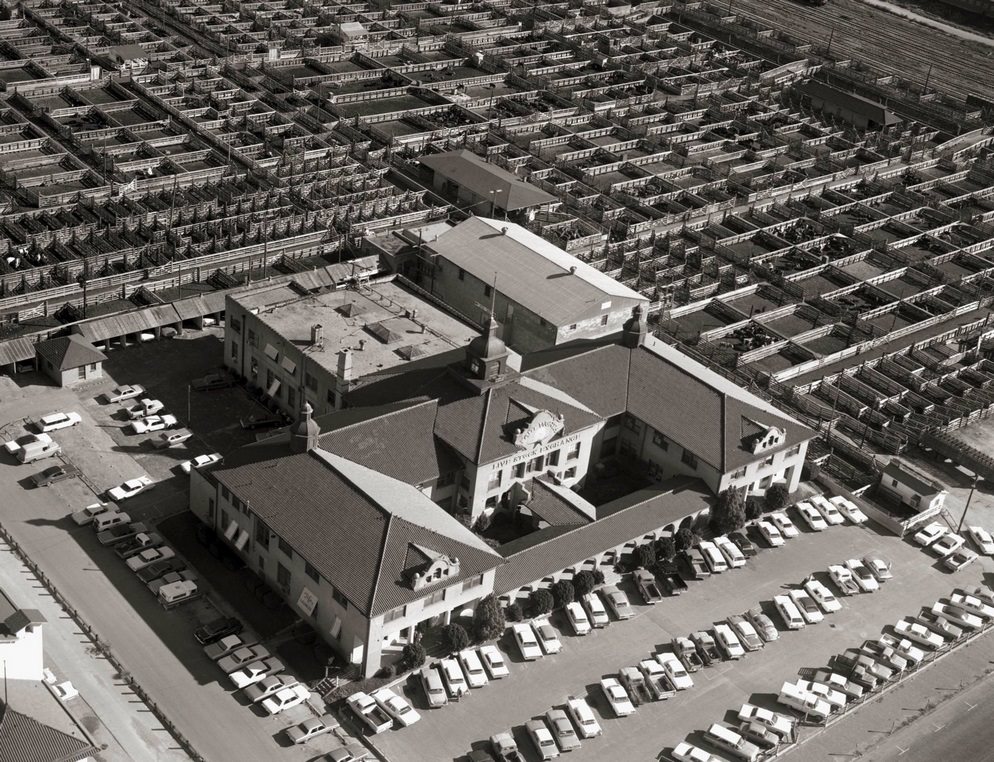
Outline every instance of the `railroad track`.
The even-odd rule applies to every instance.
[[[865,4],[857,0],[830,0],[825,6],[806,6],[792,0],[733,0],[730,13],[753,19],[766,27],[782,31],[798,42],[810,43],[823,48],[831,42],[832,57],[855,59],[872,66],[883,73],[894,74],[922,85],[928,77],[929,86],[960,97],[972,94],[994,99],[994,79],[990,75],[994,65],[994,52],[982,46]]]

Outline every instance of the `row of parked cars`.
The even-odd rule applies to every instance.
[[[483,688],[492,680],[502,679],[510,675],[510,669],[498,648],[490,643],[474,648],[463,649],[456,656],[443,659],[422,669],[418,676],[430,708],[438,708],[459,700],[470,693],[471,689]],[[530,654],[539,647],[531,630],[528,630],[526,644]],[[397,721],[402,726],[411,725],[420,717],[415,713],[405,721]],[[515,629],[515,639],[521,644]],[[529,626],[517,624],[512,628]]]
[[[944,566],[953,572],[972,564],[978,557],[978,553],[966,546],[966,538],[952,531],[943,523],[936,521],[928,524],[913,535],[913,541],[917,544],[940,558]],[[989,556],[994,556],[994,537],[982,526],[968,526],[967,534],[979,553]]]

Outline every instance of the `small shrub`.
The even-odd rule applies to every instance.
[[[686,527],[679,529],[675,537],[675,545],[678,551],[686,550],[692,547],[696,543],[697,537],[693,531]]]
[[[396,673],[396,669],[395,665],[391,664],[387,664],[382,667],[377,671],[375,676],[379,678],[384,678],[388,679],[394,677]]]
[[[554,607],[558,609],[564,607],[575,600],[575,589],[573,583],[567,580],[559,580],[552,585],[552,593],[554,601]]]
[[[593,573],[594,580],[596,585],[601,585],[605,583],[605,577],[604,573],[599,569],[595,569]]]
[[[766,511],[771,512],[780,511],[787,507],[789,500],[789,492],[784,484],[778,483],[773,485],[766,491],[765,499]]]
[[[443,638],[448,650],[452,653],[464,650],[469,647],[471,641],[468,633],[464,627],[459,624],[453,623],[443,627]]]
[[[662,537],[655,541],[655,547],[657,559],[664,561],[671,561],[675,555],[677,550],[675,540],[671,537]]]
[[[746,507],[746,519],[751,520],[760,518],[763,512],[763,505],[758,501],[750,501]]]
[[[653,544],[647,543],[637,547],[634,555],[636,564],[636,567],[640,567],[648,569],[654,567],[656,560],[656,554]]]
[[[555,603],[552,593],[545,589],[541,589],[535,591],[529,596],[529,616],[540,616],[551,612]]]
[[[506,620],[512,622],[517,622],[522,619],[523,613],[521,604],[515,601],[506,606],[504,610]]]
[[[583,570],[576,575],[573,580],[573,584],[576,596],[581,597],[591,592],[594,588],[596,584],[594,573],[588,570]]]
[[[406,670],[411,670],[420,668],[426,660],[427,656],[425,648],[419,643],[409,643],[403,646],[401,663]]]
[[[490,527],[492,523],[492,516],[489,514],[481,514],[473,526],[473,531],[478,534],[481,534],[487,531]]]
[[[802,479],[806,481],[816,480],[820,474],[820,466],[814,462],[805,461],[802,470]]]
[[[746,512],[745,503],[742,493],[738,490],[729,489],[721,493],[710,515],[710,527],[716,534],[725,534],[742,528],[746,520]]]
[[[476,640],[482,642],[498,638],[504,631],[506,624],[504,611],[497,602],[495,596],[491,594],[481,600],[474,611],[473,622],[473,629]]]

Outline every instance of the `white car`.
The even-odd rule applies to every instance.
[[[269,715],[275,715],[300,704],[306,701],[310,698],[310,692],[306,686],[298,684],[298,685],[283,689],[262,701],[262,707]]]
[[[833,582],[843,595],[854,595],[861,592],[860,588],[856,583],[851,571],[843,565],[829,565],[828,570],[829,574]]]
[[[512,634],[522,656],[526,661],[539,659],[543,656],[543,652],[540,646],[533,630],[527,623],[516,623],[512,625]]]
[[[153,563],[175,557],[175,551],[166,545],[154,548],[149,548],[127,559],[126,562],[128,568],[135,572],[145,568]]]
[[[892,579],[893,575],[890,564],[879,556],[872,556],[868,555],[863,557],[862,561],[870,570],[880,583],[881,582]]]
[[[895,637],[885,633],[880,636],[879,640],[884,646],[892,648],[894,652],[908,661],[916,665],[921,663],[925,657],[925,653],[922,649],[917,647],[908,639]]]
[[[929,550],[944,558],[964,545],[965,539],[959,535],[951,532],[945,534],[929,546]]]
[[[804,583],[803,587],[810,597],[813,598],[825,613],[833,613],[841,610],[841,604],[838,600],[825,585],[813,577],[809,577]]]
[[[144,398],[137,404],[131,407],[126,410],[127,415],[130,419],[135,420],[154,415],[160,412],[164,409],[164,405],[160,400],[154,399]]]
[[[625,593],[621,591],[614,585],[610,585],[602,588],[601,592],[608,606],[616,618],[620,620],[625,620],[634,617],[634,611]]]
[[[471,689],[485,687],[488,683],[488,678],[481,661],[476,651],[471,649],[466,649],[458,653],[458,659],[460,663],[467,682]]]
[[[544,720],[531,720],[525,723],[525,729],[527,734],[531,740],[541,760],[547,760],[557,758],[560,754],[559,749],[552,734]]]
[[[48,434],[40,433],[38,434],[27,434],[4,443],[3,448],[9,455],[16,456],[24,446],[34,443],[50,444],[54,441]]]
[[[404,727],[409,727],[421,719],[420,715],[407,700],[388,688],[384,687],[373,691],[370,695],[375,701],[395,722]]]
[[[807,502],[801,501],[796,504],[796,508],[800,516],[812,531],[820,532],[827,529],[828,525],[821,513],[812,505]]]
[[[931,650],[935,650],[941,648],[945,645],[945,640],[941,635],[918,622],[911,621],[907,619],[903,619],[895,624],[895,631],[901,636]]]
[[[53,431],[78,425],[81,423],[81,416],[75,412],[55,412],[50,414],[43,416],[36,422],[36,428],[39,433],[47,433]]]
[[[675,747],[671,753],[672,757],[679,762],[724,762],[724,760],[686,741],[682,741]]]
[[[613,677],[600,679],[600,684],[603,692],[613,713],[618,717],[624,717],[635,713],[635,708],[628,694],[617,679]]]
[[[499,650],[493,645],[484,645],[479,647],[478,651],[479,657],[490,678],[495,680],[507,677],[510,673],[506,663]]]
[[[777,527],[783,537],[787,539],[795,538],[799,535],[799,531],[796,526],[783,511],[770,513],[767,519]]]
[[[959,570],[975,562],[978,558],[978,554],[971,550],[965,548],[961,548],[946,556],[943,562],[944,566],[954,572]]]
[[[952,605],[960,609],[977,615],[984,619],[989,620],[994,619],[994,606],[984,601],[977,597],[957,591],[952,594],[949,599]]]
[[[588,739],[601,735],[602,730],[590,706],[584,698],[571,698],[566,703],[566,711],[576,727],[581,738]]]
[[[582,602],[588,616],[588,618],[593,628],[599,628],[606,627],[610,621],[608,614],[603,602],[600,597],[596,592],[590,592],[582,597]]]
[[[806,622],[793,600],[789,595],[778,595],[773,598],[774,605],[785,624],[788,629],[793,630],[805,628]]]
[[[589,634],[592,628],[589,620],[583,607],[579,602],[574,601],[566,605],[565,609],[567,618],[574,632],[577,636],[581,636]]]
[[[994,555],[994,538],[987,530],[980,526],[975,525],[968,527],[967,531],[971,539],[981,553],[989,556]]]
[[[963,628],[973,630],[980,629],[983,625],[983,621],[978,615],[971,613],[953,605],[946,601],[938,601],[931,608],[931,612],[937,616],[941,616],[950,622]]]
[[[838,509],[836,505],[822,495],[816,495],[809,498],[809,502],[818,510],[829,525],[840,525],[845,523],[845,519]]]
[[[142,385],[123,385],[115,388],[105,394],[106,398],[109,403],[118,403],[138,397],[146,391]]]
[[[916,533],[913,537],[914,542],[923,547],[927,547],[936,541],[948,532],[947,527],[938,522],[932,522],[924,527]]]
[[[453,658],[446,658],[439,661],[438,667],[447,691],[450,700],[457,701],[463,696],[469,693],[469,687],[461,668],[457,660]]]
[[[72,519],[76,525],[82,526],[91,524],[97,516],[107,512],[112,509],[117,510],[116,506],[112,504],[101,502],[96,502],[70,514]]]
[[[866,565],[859,559],[850,559],[845,562],[846,567],[852,573],[853,579],[862,592],[876,592],[879,588],[879,582]]]
[[[790,589],[788,594],[803,617],[808,624],[815,624],[823,621],[824,615],[811,596],[804,589]]]
[[[179,420],[173,415],[152,415],[138,420],[132,421],[130,425],[135,434],[150,433],[167,429],[177,425]]]
[[[713,538],[713,542],[724,557],[729,567],[733,569],[743,567],[746,563],[746,559],[740,548],[724,535]]]
[[[782,738],[788,738],[793,734],[795,721],[794,719],[784,714],[759,707],[749,703],[744,703],[738,713],[738,717],[741,721],[758,723],[771,730]]]
[[[185,473],[189,474],[194,469],[200,469],[214,464],[220,461],[223,457],[218,453],[213,453],[197,456],[191,460],[184,461],[179,464],[179,468]]]
[[[836,496],[829,499],[850,522],[858,525],[867,522],[868,518],[854,502],[842,496]]]
[[[229,674],[229,678],[237,689],[242,689],[261,681],[269,676],[281,673],[285,667],[277,657],[269,657],[266,659],[253,662]]]
[[[541,617],[533,620],[531,625],[544,653],[549,655],[559,653],[562,649],[562,644],[547,617]]]
[[[745,649],[736,634],[728,624],[721,623],[714,626],[715,640],[718,646],[730,660],[736,660],[745,656]]]
[[[767,543],[772,547],[780,547],[784,545],[784,540],[780,532],[772,522],[764,520],[757,522],[757,529]]]
[[[693,687],[694,683],[688,672],[683,664],[676,655],[670,652],[659,652],[654,655],[656,659],[665,670],[674,688],[679,691],[688,689]]]
[[[811,681],[798,680],[796,684],[799,689],[815,696],[825,701],[835,710],[844,708],[848,700],[845,694],[830,687],[822,683]]]
[[[110,489],[108,492],[109,497],[115,501],[120,501],[131,498],[139,494],[153,485],[153,480],[147,476],[141,476],[137,478],[129,480],[117,487]]]

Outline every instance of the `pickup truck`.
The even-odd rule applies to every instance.
[[[346,703],[359,719],[368,727],[372,734],[377,734],[393,728],[393,721],[371,696],[361,691],[348,697]]]
[[[676,637],[671,642],[674,652],[684,665],[688,672],[692,673],[701,669],[704,665],[702,660],[696,649],[695,645],[689,638],[681,637]]]
[[[507,732],[501,732],[490,737],[490,743],[495,754],[499,762],[524,762],[523,758],[519,752],[517,745],[511,733]]]
[[[656,700],[665,700],[675,695],[675,689],[664,669],[655,659],[645,659],[639,663],[639,668],[644,676],[646,682],[652,697]]]
[[[127,559],[147,549],[157,547],[165,542],[157,532],[152,531],[147,533],[140,533],[128,540],[119,544],[115,547],[115,551],[119,558],[123,559]]]
[[[690,639],[694,644],[701,659],[706,666],[723,661],[714,639],[708,632],[702,631],[698,631],[691,634]]]
[[[632,702],[636,707],[644,703],[652,702],[653,697],[647,685],[643,675],[636,667],[623,667],[619,672],[619,679],[631,698]]]
[[[148,527],[142,522],[135,522],[130,524],[116,526],[101,532],[97,533],[97,541],[103,546],[114,545],[134,537],[140,533],[148,533]]]
[[[648,604],[654,604],[662,600],[663,597],[656,583],[654,575],[645,569],[641,568],[635,570],[634,575],[634,580],[639,591],[644,600]]]
[[[697,548],[692,548],[683,552],[681,557],[688,570],[691,579],[702,580],[710,576],[710,572],[703,555]]]
[[[668,593],[675,596],[681,594],[689,589],[689,587],[679,574],[673,573],[663,573],[658,576],[667,589]]]

